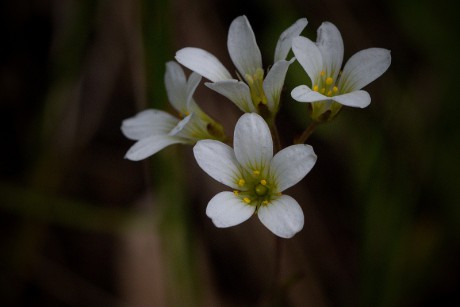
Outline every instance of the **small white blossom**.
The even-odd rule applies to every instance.
[[[239,73],[240,80],[234,79],[220,61],[212,54],[202,49],[189,47],[179,50],[176,54],[176,60],[183,65],[213,82],[204,83],[213,90],[223,95],[233,102],[244,112],[253,112],[262,113],[260,108],[266,108],[273,118],[279,108],[280,95],[288,67],[296,59],[285,60],[292,45],[292,39],[300,34],[307,24],[307,20],[303,18],[299,20],[281,34],[276,47],[273,65],[264,78],[265,72],[262,66],[262,60],[261,53],[255,39],[254,33],[246,16],[239,16],[231,24],[229,30],[227,44],[230,56]]]
[[[371,48],[360,51],[352,56],[341,71],[344,51],[343,41],[339,31],[331,22],[325,22],[318,28],[316,44],[307,38],[300,36],[293,39],[292,50],[297,59],[308,75],[311,81],[311,88],[306,85],[300,85],[292,90],[291,95],[295,100],[302,102],[313,103],[313,118],[317,117],[327,111],[337,112],[341,105],[363,108],[369,105],[371,101],[370,95],[362,88],[383,74],[389,68],[391,61],[390,50],[379,48]]]
[[[200,140],[194,147],[194,154],[198,165],[214,179],[232,188],[233,192],[220,192],[212,198],[207,206],[206,213],[217,227],[229,227],[242,223],[256,213],[263,224],[278,237],[290,238],[302,229],[304,224],[304,218],[302,210],[296,200],[287,195],[282,195],[283,191],[299,182],[313,167],[317,158],[311,146],[302,144],[289,146],[273,156],[273,143],[269,128],[262,117],[254,113],[248,113],[241,116],[236,125],[234,133],[234,149],[224,143],[213,140]]]
[[[127,138],[137,141],[126,153],[125,158],[135,161],[144,159],[156,153],[169,145],[180,143],[185,144],[194,144],[201,139],[224,139],[223,128],[203,112],[198,106],[192,97],[195,90],[201,80],[201,76],[195,73],[191,74],[188,80],[179,64],[171,61],[166,64],[165,82],[168,98],[171,104],[178,112],[179,118],[175,117],[164,111],[153,109],[144,110],[133,117],[127,119],[122,122],[121,130]]]

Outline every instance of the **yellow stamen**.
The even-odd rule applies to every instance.
[[[326,83],[326,85],[331,85],[333,82],[333,78],[329,77],[327,77],[325,81]]]
[[[179,117],[181,118],[185,118],[187,116],[191,114],[187,111],[185,113],[179,112]]]
[[[243,198],[243,201],[248,204],[252,202],[251,201],[248,197],[244,197],[246,198]]]
[[[321,77],[325,76],[326,72],[325,74],[325,71],[321,71],[320,74],[320,76],[323,76]]]
[[[332,91],[329,90],[327,94],[327,96],[331,97],[332,95]]]
[[[240,186],[244,186],[245,184],[245,180],[243,179],[239,179],[238,184]]]
[[[253,170],[253,175],[257,176],[260,175],[260,171],[258,170]]]
[[[313,87],[313,91],[314,91],[318,92],[318,88],[319,90],[318,85],[314,85]]]
[[[326,89],[323,87],[321,90],[321,94],[325,94]]]
[[[239,196],[239,191],[238,190],[234,190],[233,192],[235,196]]]
[[[262,202],[263,205],[268,205],[269,203],[269,201],[267,200],[265,200],[263,201]]]
[[[268,182],[264,179],[263,178],[260,182],[261,184],[265,186],[267,183]]]
[[[338,87],[336,86],[333,87],[333,92],[336,93],[338,92]]]

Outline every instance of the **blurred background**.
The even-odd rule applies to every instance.
[[[459,301],[458,290],[460,267],[460,203],[458,185],[460,146],[458,118],[460,110],[457,73],[460,68],[459,21],[453,1],[404,0],[376,1],[241,0],[231,1],[195,0],[19,0],[0,3],[0,103],[2,148],[0,162],[0,306],[442,306]],[[392,66],[383,76],[365,88],[372,95],[372,104],[364,110],[345,108],[334,122],[319,127],[309,140],[319,159],[309,175],[286,193],[297,199],[305,213],[305,228],[291,240],[278,240],[254,217],[235,228],[216,229],[204,213],[210,197],[226,188],[197,168],[190,146],[173,146],[140,163],[122,159],[132,143],[120,133],[121,121],[149,107],[172,111],[166,97],[163,80],[166,61],[173,60],[175,51],[186,46],[200,47],[213,53],[233,72],[226,48],[227,31],[232,20],[243,13],[249,18],[262,52],[265,68],[272,64],[275,45],[280,33],[299,18],[306,17],[310,23],[302,34],[314,40],[321,21],[332,21],[341,31],[345,46],[345,60],[358,51],[373,46],[392,50]],[[309,123],[306,106],[292,101],[288,92],[295,86],[308,81],[297,62],[289,69],[278,122],[283,146],[289,146]],[[224,124],[229,136],[241,112],[227,100],[201,85],[194,96],[203,109]]]

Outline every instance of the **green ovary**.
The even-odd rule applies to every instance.
[[[269,189],[265,185],[259,184],[254,188],[254,190],[256,195],[259,196],[264,196],[268,193]]]

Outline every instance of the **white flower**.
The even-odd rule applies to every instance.
[[[211,89],[223,95],[236,104],[242,111],[262,113],[260,109],[263,104],[273,118],[279,108],[280,95],[288,67],[296,59],[285,60],[292,45],[292,39],[300,34],[307,24],[307,20],[303,18],[299,20],[281,34],[276,47],[273,65],[264,78],[265,72],[262,66],[262,60],[261,53],[255,39],[254,33],[246,16],[239,16],[230,24],[227,43],[230,56],[239,73],[239,77],[244,81],[234,79],[220,61],[212,54],[202,49],[189,47],[179,50],[176,54],[176,60],[183,65],[210,80],[213,83],[204,83]]]
[[[144,110],[133,117],[127,119],[122,122],[121,130],[127,138],[137,141],[126,153],[125,158],[135,161],[144,159],[156,153],[169,145],[180,143],[187,144],[194,144],[201,139],[225,139],[222,127],[203,112],[192,98],[193,93],[201,80],[201,76],[195,73],[191,74],[188,80],[179,64],[170,61],[166,65],[165,82],[168,98],[172,106],[178,111],[180,119],[173,116],[164,111],[152,109]]]
[[[313,42],[307,38],[299,36],[293,39],[292,50],[297,59],[308,75],[311,81],[312,88],[305,85],[300,85],[292,90],[291,95],[294,99],[300,102],[317,103],[312,107],[318,116],[330,109],[332,102],[346,106],[363,108],[369,105],[371,101],[370,95],[362,88],[383,74],[389,68],[391,61],[390,50],[379,48],[371,48],[360,51],[352,56],[341,71],[344,51],[343,41],[339,31],[331,22],[324,22],[317,30],[317,43]]]
[[[234,192],[222,192],[213,197],[207,206],[206,213],[217,227],[230,227],[241,223],[256,213],[263,224],[277,236],[289,239],[303,228],[304,218],[302,210],[296,200],[289,196],[280,193],[297,183],[310,171],[316,161],[316,156],[311,146],[302,144],[289,146],[273,156],[273,143],[268,126],[262,117],[254,113],[245,113],[237,122],[234,134],[234,149],[227,145],[215,140],[200,140],[194,147],[194,154],[197,162],[201,168],[216,180],[232,188]]]

